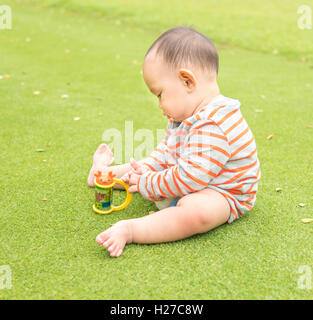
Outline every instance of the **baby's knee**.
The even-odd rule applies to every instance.
[[[213,216],[208,204],[200,201],[195,196],[191,196],[191,194],[188,195],[183,197],[178,201],[177,206],[180,207],[188,213],[186,216],[185,223],[191,227],[193,226],[198,229],[200,227],[211,225],[212,225],[214,217]]]

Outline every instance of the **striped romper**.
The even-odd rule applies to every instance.
[[[150,169],[142,175],[138,181],[137,186],[139,192],[145,199],[159,203],[163,200],[176,200],[188,194],[206,188],[211,188],[221,193],[230,204],[231,212],[228,223],[232,222],[252,209],[255,203],[259,180],[261,176],[255,141],[254,137],[247,123],[241,114],[239,101],[220,95],[208,104],[190,117],[180,122],[169,119],[165,138],[152,152],[149,157],[145,160],[144,165]]]

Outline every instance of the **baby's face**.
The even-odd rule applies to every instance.
[[[173,69],[172,71],[160,58],[149,54],[145,59],[143,66],[143,74],[144,80],[149,89],[159,100],[159,106],[162,110],[164,115],[176,121],[182,121],[191,116],[198,102],[197,92],[194,90],[190,91],[183,78],[179,74],[178,69],[176,73]]]

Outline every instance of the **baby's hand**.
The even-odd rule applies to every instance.
[[[121,178],[123,181],[130,185],[129,189],[127,190],[131,193],[138,191],[137,188],[137,183],[140,178],[140,175],[138,175],[132,170],[131,170],[123,176]]]
[[[141,164],[137,162],[132,158],[130,158],[130,163],[132,167],[132,168],[137,175],[141,175],[146,172],[149,171],[150,171],[147,167],[142,164]]]
[[[137,192],[137,183],[140,178],[141,175],[147,171],[149,171],[149,169],[135,161],[132,157],[130,160],[130,163],[132,167],[132,168],[130,171],[120,178],[122,179],[122,180],[130,185],[130,187],[128,190],[130,193]]]

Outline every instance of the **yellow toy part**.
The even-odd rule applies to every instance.
[[[121,180],[116,178],[113,178],[113,183],[109,185],[101,185],[97,183],[95,178],[95,184],[96,202],[93,206],[93,209],[96,213],[101,214],[108,214],[114,211],[122,210],[128,206],[132,199],[132,194],[128,190],[130,186],[128,184]],[[112,204],[113,198],[113,186],[117,183],[118,183],[124,186],[127,194],[125,200],[121,205],[115,206]],[[99,195],[100,193],[100,198],[104,191],[106,195],[107,196],[109,201],[106,203],[109,203],[108,208],[110,209],[106,210],[103,210],[96,207],[96,203],[99,206],[101,202],[99,200]]]

